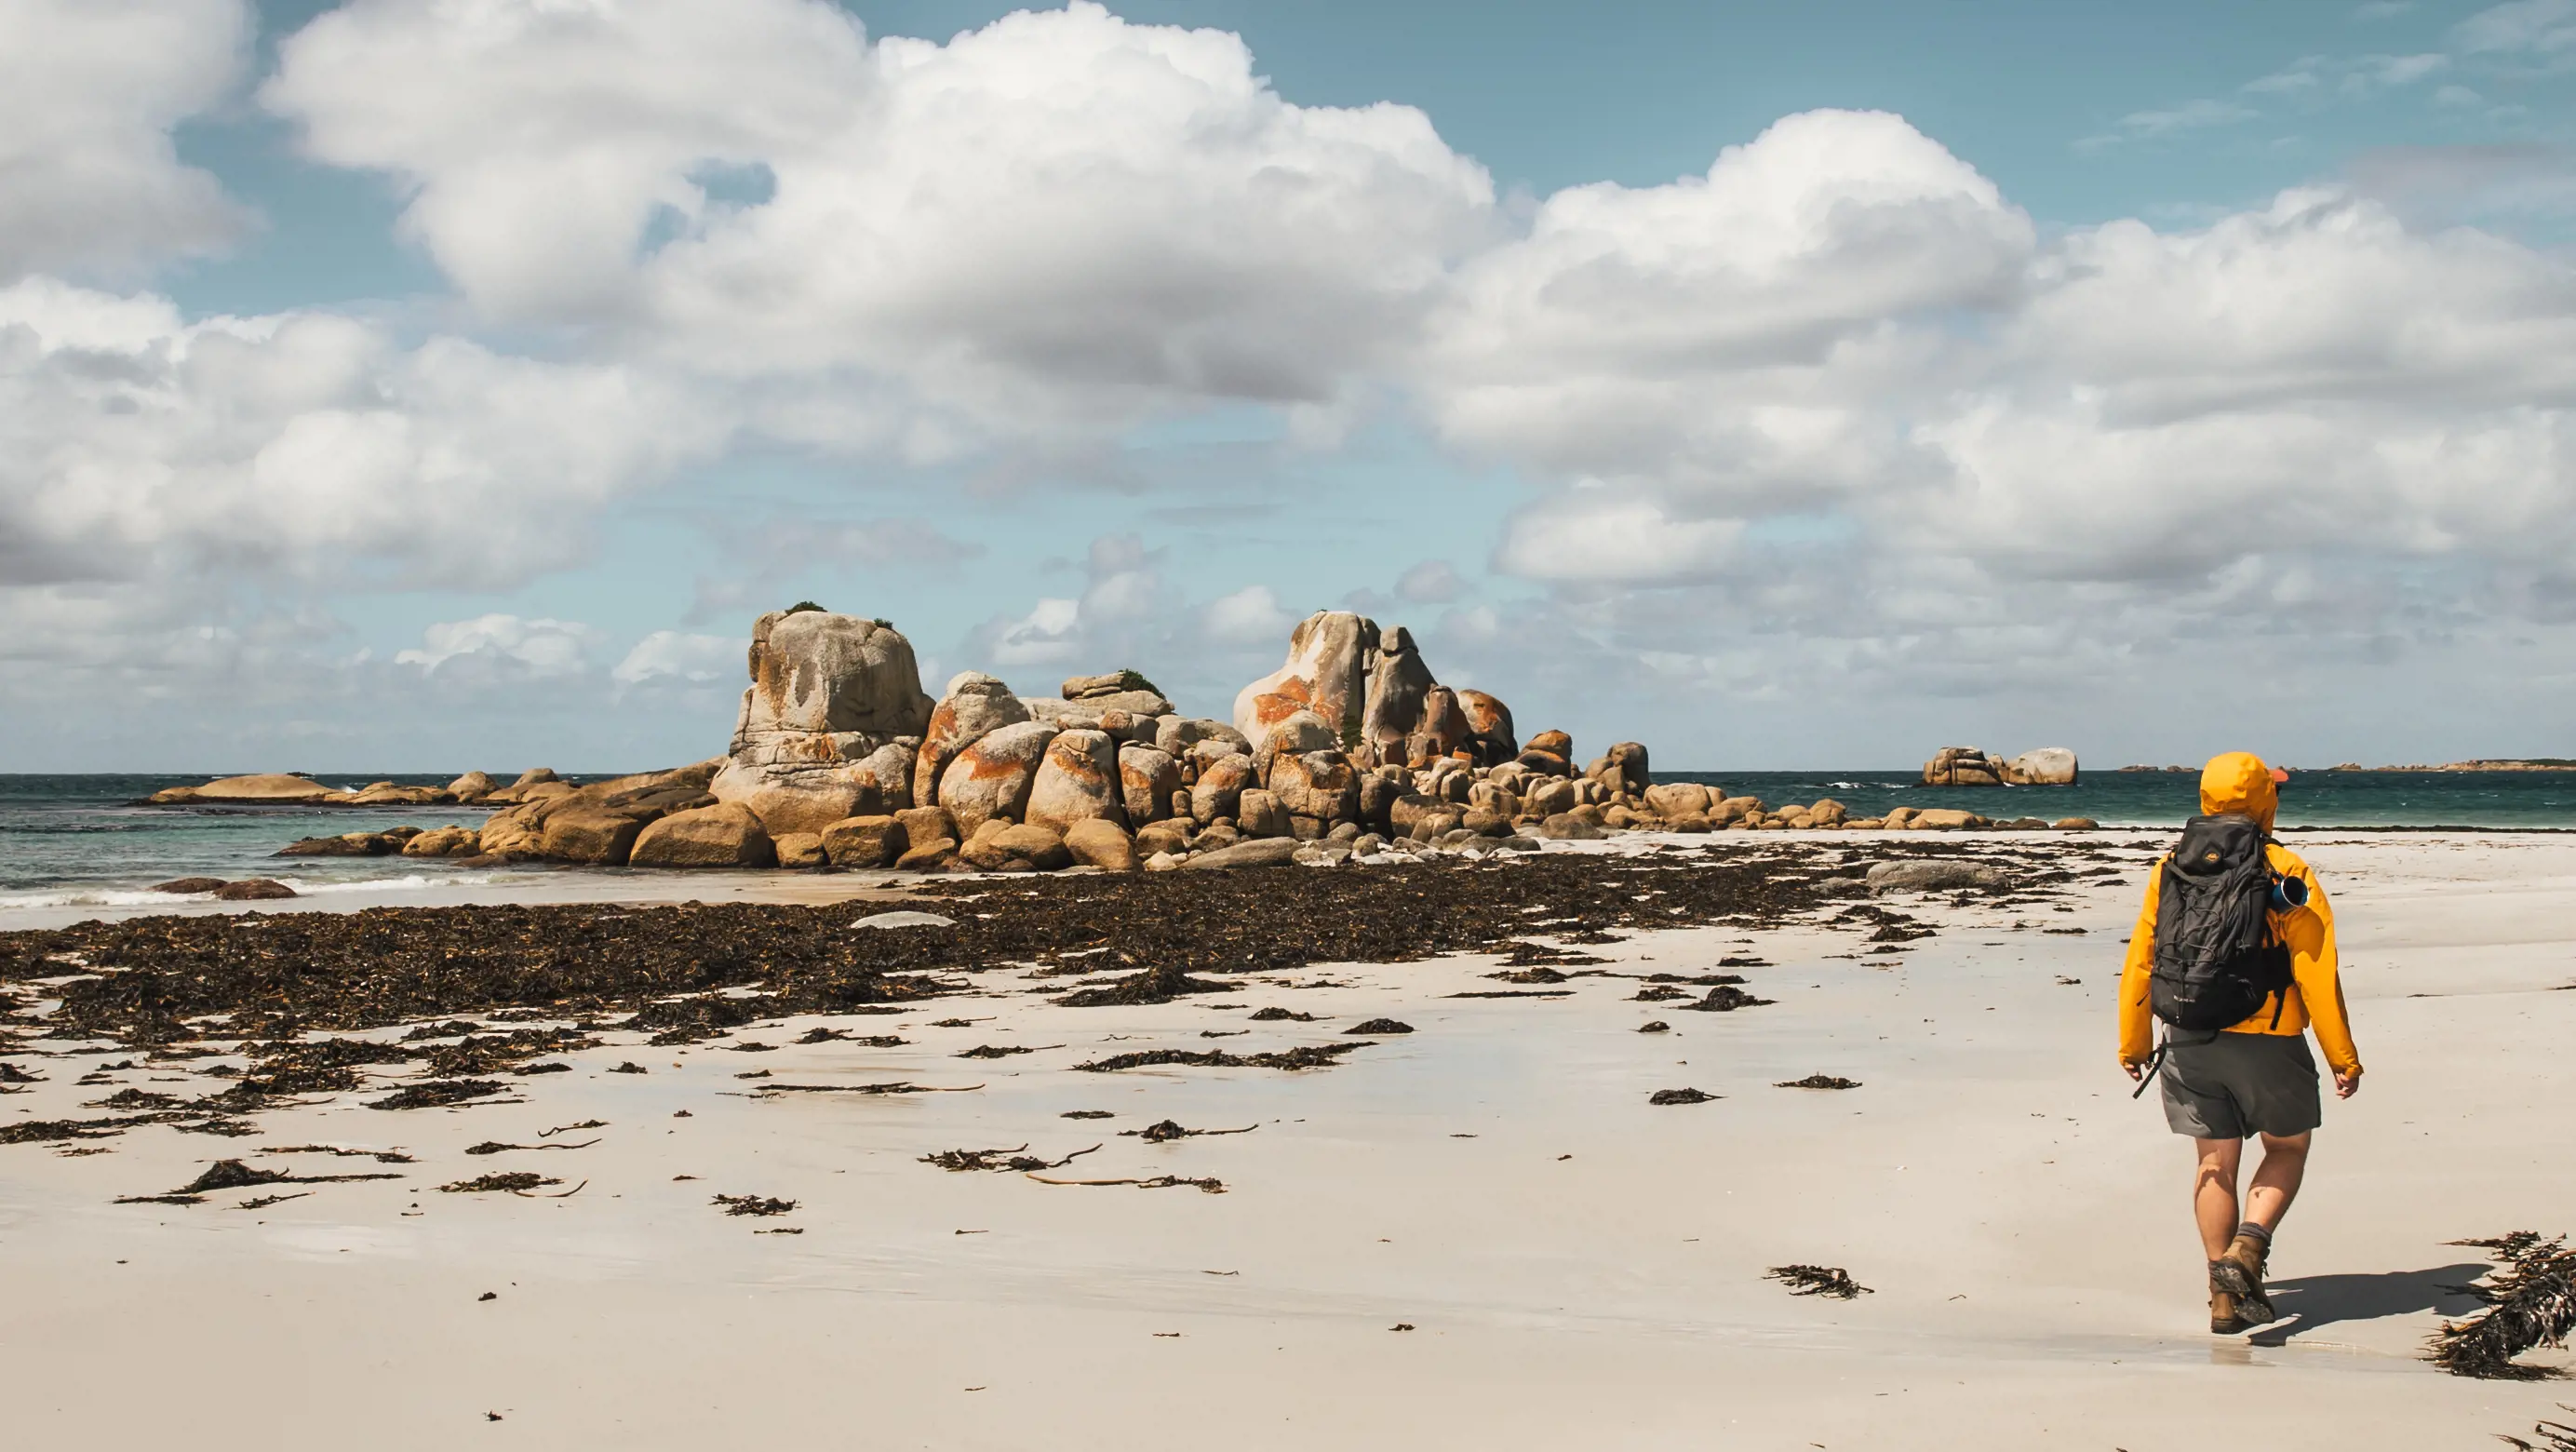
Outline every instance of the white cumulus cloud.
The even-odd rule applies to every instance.
[[[1093,4],[1011,15],[946,43],[866,38],[853,18],[822,0],[634,0],[612,7],[509,0],[358,0],[292,37],[263,96],[320,159],[397,174],[414,192],[402,224],[489,317],[597,321],[640,348],[729,375],[824,380],[845,396],[886,388],[975,432],[1083,428],[1208,399],[1328,402],[1405,335],[1457,256],[1482,237],[1492,208],[1491,181],[1409,106],[1303,107],[1284,101],[1257,73],[1239,36],[1129,24]],[[920,452],[945,446],[939,425],[890,424]],[[710,177],[755,181],[712,197]]]
[[[472,666],[542,678],[578,675],[590,669],[589,653],[601,633],[586,623],[544,618],[527,619],[504,613],[493,613],[461,621],[437,623],[424,628],[422,646],[397,653],[395,664],[415,666],[430,674]]]
[[[0,8],[0,197],[0,284],[39,270],[69,270],[88,275],[128,273],[166,258],[211,250],[234,237],[249,220],[209,173],[180,163],[169,131],[176,123],[217,103],[245,70],[251,16],[246,0],[13,0]]]
[[[379,326],[324,311],[184,322],[170,303],[153,295],[113,296],[37,277],[0,292],[0,585],[235,572],[329,579],[383,567],[408,583],[509,584],[576,557],[600,505],[717,446],[724,433],[696,402],[661,380],[618,365],[541,363],[447,336],[406,348]]]

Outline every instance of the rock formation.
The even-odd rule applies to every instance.
[[[1959,809],[1891,808],[1883,818],[1857,818],[1835,800],[1777,806],[1704,783],[1654,781],[1644,744],[1616,741],[1585,762],[1567,732],[1541,729],[1522,746],[1510,709],[1488,693],[1439,685],[1409,632],[1345,612],[1320,612],[1296,626],[1283,667],[1244,688],[1233,723],[1181,716],[1151,682],[1131,669],[1065,679],[1058,697],[1021,697],[1002,679],[970,671],[951,679],[937,703],[920,691],[911,645],[887,623],[802,607],[760,618],[749,655],[750,678],[728,755],[693,766],[577,785],[535,768],[503,787],[476,771],[437,788],[381,782],[351,793],[292,776],[236,778],[159,794],[159,801],[477,802],[493,809],[481,829],[409,827],[306,839],[281,856],[407,856],[491,863],[530,859],[645,868],[810,867],[826,870],[1126,871],[1284,863],[1328,868],[1397,851],[1525,851],[1628,831],[2037,829],[2036,817],[1998,823]],[[1947,748],[1924,768],[1927,784],[1997,785],[2076,781],[2074,753],[2052,747],[2003,762],[1975,748]]]
[[[2039,748],[2006,761],[1974,747],[1943,747],[1924,767],[1922,781],[1931,786],[2076,785],[2079,778],[2077,756],[2070,748]]]
[[[2003,764],[2007,780],[2014,785],[2077,785],[2080,773],[2076,753],[2070,748],[2050,747],[2026,751]]]
[[[1923,769],[1922,780],[1926,786],[2000,786],[2006,784],[2003,763],[1978,747],[1942,747]]]
[[[1377,624],[1351,612],[1325,611],[1307,617],[1292,630],[1286,663],[1277,671],[1242,688],[1232,710],[1235,728],[1257,748],[1264,742],[1270,729],[1296,712],[1311,712],[1328,726],[1336,746],[1358,747],[1370,670],[1380,644]]]
[[[814,832],[850,816],[910,806],[915,766],[935,704],[921,690],[911,644],[890,624],[812,608],[765,614],[755,624],[748,660],[750,678],[725,766],[709,788],[718,800],[747,806],[769,833]]]

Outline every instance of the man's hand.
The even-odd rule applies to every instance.
[[[2339,1099],[2349,1099],[2357,1092],[2361,1081],[2362,1071],[2357,1067],[2349,1071],[2338,1071],[2334,1074],[2336,1094]]]
[[[2122,1069],[2133,1082],[2141,1080],[2143,1073],[2143,1063],[2122,1059],[2121,1064]]]

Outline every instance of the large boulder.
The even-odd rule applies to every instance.
[[[1138,828],[1171,815],[1173,795],[1182,788],[1182,774],[1176,758],[1155,746],[1123,745],[1117,751],[1118,778],[1127,822]]]
[[[1033,779],[1023,819],[1031,825],[1048,827],[1060,836],[1077,821],[1100,818],[1124,822],[1123,794],[1117,744],[1107,733],[1093,729],[1074,729],[1061,732],[1049,742]]]
[[[920,689],[917,666],[909,641],[886,622],[816,610],[765,614],[755,624],[748,662],[753,684],[746,690],[738,736],[757,738],[781,734],[859,734],[882,740],[924,734],[934,704]]]
[[[444,790],[451,799],[460,803],[476,803],[498,789],[496,781],[486,773],[477,770],[468,772],[451,781]]]
[[[1361,777],[1358,784],[1356,823],[1369,830],[1384,833],[1390,829],[1392,806],[1405,792],[1404,787],[1388,776],[1372,773]]]
[[[980,869],[990,871],[1053,871],[1068,865],[1071,859],[1059,834],[1044,827],[1030,824],[1013,824],[994,817],[979,826],[958,853],[959,858]]]
[[[885,814],[908,807],[912,801],[912,779],[919,748],[908,738],[882,744],[857,760],[818,761],[801,768],[774,762],[763,766],[731,758],[717,774],[709,790],[720,800],[744,805],[758,816],[771,834],[814,833],[848,816]],[[816,736],[835,753],[844,743]]]
[[[645,825],[643,819],[598,806],[582,805],[547,813],[539,838],[541,854],[553,860],[593,865],[625,866],[634,843]]]
[[[415,857],[439,857],[480,855],[480,833],[472,827],[444,826],[424,831],[406,841],[401,849],[403,855]]]
[[[1447,687],[1434,685],[1425,692],[1420,718],[1404,744],[1407,764],[1423,765],[1471,748],[1477,734],[1457,692]]]
[[[1290,865],[1303,845],[1294,838],[1279,837],[1268,839],[1244,841],[1191,856],[1181,865],[1188,870],[1219,870]]]
[[[368,857],[389,855],[399,851],[406,844],[405,840],[376,832],[357,832],[296,840],[272,855],[279,857]]]
[[[821,835],[821,848],[827,860],[838,867],[883,868],[895,864],[909,849],[911,841],[904,822],[893,815],[871,815],[851,818],[831,825]]]
[[[1201,765],[1197,780],[1190,790],[1192,817],[1198,825],[1205,826],[1219,817],[1232,817],[1237,813],[1240,797],[1254,779],[1252,758],[1241,753],[1218,757]]]
[[[958,828],[969,837],[987,821],[1017,822],[1025,815],[1036,776],[1049,746],[1059,731],[1053,724],[1031,721],[998,728],[960,752],[940,776],[937,803],[949,811]]]
[[[1154,746],[1176,758],[1191,755],[1202,742],[1224,742],[1233,749],[1249,753],[1250,743],[1241,733],[1225,723],[1206,718],[1189,718],[1170,713],[1158,718]]]
[[[1547,730],[1537,734],[1524,744],[1524,751],[1540,751],[1570,762],[1573,756],[1573,743],[1569,734],[1561,730]]]
[[[2070,786],[2078,784],[2079,772],[2077,756],[2071,748],[2053,747],[2027,751],[2002,764],[2005,779],[2013,785],[2049,785]]]
[[[1943,747],[1924,767],[1922,778],[1923,784],[1938,786],[1999,786],[2007,784],[2005,764],[1988,753],[1975,747]]]
[[[358,806],[380,806],[389,805],[412,806],[434,804],[448,799],[443,789],[425,785],[400,786],[390,782],[377,782],[350,794],[344,800],[344,804]]]
[[[1274,722],[1254,752],[1255,771],[1266,783],[1277,757],[1338,748],[1340,744],[1329,725],[1321,716],[1309,711],[1295,711]]]
[[[487,818],[477,837],[481,855],[506,858],[540,856],[543,852],[542,821],[533,803],[498,810]]]
[[[912,780],[912,803],[917,806],[935,805],[938,779],[958,753],[996,729],[1030,720],[1026,707],[1004,682],[992,676],[969,671],[952,678],[929,717],[917,755]]]
[[[1280,669],[1249,684],[1238,694],[1233,711],[1233,724],[1257,749],[1275,726],[1295,713],[1310,711],[1325,722],[1332,735],[1331,745],[1357,744],[1369,668],[1380,641],[1376,624],[1351,612],[1327,611],[1308,616],[1293,629],[1286,661]]]
[[[1485,692],[1470,689],[1457,691],[1456,695],[1470,728],[1470,746],[1480,764],[1494,764],[1514,759],[1520,752],[1511,711],[1501,700]]]
[[[768,867],[777,864],[773,841],[758,817],[749,809],[738,804],[722,804],[671,813],[648,824],[635,837],[628,858],[629,865],[643,867],[690,868],[733,867]]]
[[[913,844],[925,844],[943,839],[962,840],[963,836],[947,809],[935,806],[917,806],[893,815],[903,832],[906,841]]]
[[[1240,835],[1249,838],[1290,836],[1292,832],[1291,816],[1271,792],[1257,788],[1244,789],[1238,800],[1235,817]]]
[[[344,802],[353,795],[339,788],[326,786],[303,776],[284,774],[255,774],[213,780],[196,787],[174,787],[154,794],[149,801],[164,802],[320,803]]]
[[[1647,747],[1638,742],[1620,742],[1612,745],[1587,774],[1613,791],[1625,791],[1633,795],[1644,795],[1652,785]]]
[[[1135,842],[1115,822],[1095,817],[1076,822],[1063,835],[1063,848],[1074,863],[1113,872],[1135,872],[1140,868]]]
[[[1361,765],[1373,766],[1381,762],[1409,763],[1409,742],[1423,723],[1427,698],[1435,683],[1408,629],[1398,626],[1384,632],[1371,662],[1365,687],[1356,753]]]
[[[1027,697],[1020,700],[1030,719],[1068,729],[1080,727],[1097,727],[1103,718],[1114,712],[1143,717],[1159,717],[1173,712],[1172,703],[1158,693],[1148,690],[1123,692],[1079,699]]]
[[[1542,819],[1569,812],[1579,803],[1574,783],[1562,778],[1547,778],[1533,782],[1521,808],[1521,814]]]
[[[764,615],[756,622],[748,658],[751,683],[743,696],[726,768],[711,788],[719,799],[749,807],[772,835],[814,831],[850,815],[882,813],[910,804],[914,759],[934,705],[920,689],[916,661],[906,637],[883,622],[810,609]]]
[[[1358,819],[1358,774],[1348,758],[1340,751],[1327,749],[1292,754],[1283,752],[1274,758],[1267,781],[1268,791],[1289,814],[1328,822]]]
[[[1139,672],[1128,668],[1106,674],[1070,677],[1061,682],[1061,695],[1068,700],[1109,697],[1129,692],[1161,694],[1156,686]]]
[[[1672,782],[1653,785],[1644,790],[1643,799],[1648,810],[1663,818],[1674,819],[1689,815],[1708,813],[1715,800],[1709,787],[1698,783]]]

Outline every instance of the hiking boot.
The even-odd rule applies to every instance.
[[[2210,1329],[2214,1335],[2231,1335],[2252,1329],[2252,1324],[2244,1320],[2240,1314],[2236,1297],[2230,1292],[2212,1286],[2210,1293]]]
[[[2265,1290],[2265,1264],[2269,1246],[2254,1236],[2238,1234],[2220,1259],[2211,1263],[2210,1271],[2213,1294],[2223,1291],[2232,1298],[2236,1318],[2246,1327],[2265,1325],[2278,1318]]]

